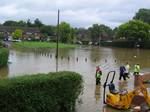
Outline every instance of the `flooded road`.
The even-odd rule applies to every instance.
[[[60,49],[59,52],[59,61],[58,59],[59,65],[59,71],[74,71],[79,73],[82,74],[84,81],[84,88],[83,95],[81,95],[77,102],[77,104],[76,108],[77,112],[121,112],[116,110],[109,107],[104,106],[103,103],[103,87],[101,86],[96,86],[95,83],[95,69],[97,65],[100,65],[103,73],[102,80],[102,84],[103,84],[107,74],[109,71],[114,70],[117,72],[115,80],[115,83],[118,89],[125,88],[132,90],[134,87],[133,82],[134,84],[133,79],[132,77],[125,82],[119,82],[118,79],[118,71],[120,64],[124,64],[128,61],[132,68],[134,66],[132,65],[139,63],[143,72],[147,72],[150,71],[150,50],[128,49],[115,48],[83,47],[79,47],[81,48],[73,49]],[[15,49],[11,49],[10,51],[9,62],[8,67],[0,69],[0,77],[10,77],[28,74],[42,73],[55,72],[56,70],[56,66],[55,49],[49,50],[40,50],[36,49],[31,51],[32,50]]]

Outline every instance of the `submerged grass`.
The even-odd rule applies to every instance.
[[[50,42],[15,42],[13,45],[13,47],[18,47],[31,48],[56,48],[56,43]],[[67,44],[59,43],[59,46],[57,47],[62,48],[74,48],[77,46],[72,44]]]

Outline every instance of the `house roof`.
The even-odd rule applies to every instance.
[[[24,33],[28,32],[31,33],[40,33],[40,29],[39,28],[27,27],[19,27],[5,26],[0,26],[0,32],[13,32],[17,29],[19,29],[23,30]]]

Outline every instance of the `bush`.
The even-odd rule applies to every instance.
[[[113,41],[111,42],[101,41],[100,45],[101,43],[101,46],[107,46],[105,47],[109,46],[114,47],[129,48],[136,48],[138,44],[139,46],[139,48],[150,49],[150,41],[142,41],[138,42],[132,41],[127,41],[123,40],[125,41],[119,40],[121,41]]]
[[[57,72],[59,73],[40,74],[28,76],[16,77],[17,78],[4,79],[0,81],[0,111],[3,112],[70,112],[74,111],[75,104],[76,100],[82,89],[82,77],[78,73],[70,72]]]
[[[9,53],[8,49],[0,47],[0,67],[6,66],[8,62],[8,59]]]

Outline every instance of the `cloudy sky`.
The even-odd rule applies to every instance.
[[[57,9],[61,9],[60,19],[61,21],[65,21],[70,23],[72,26],[77,27],[88,27],[95,23],[104,24],[109,26],[113,28],[121,24],[122,23],[126,22],[131,19],[140,8],[150,8],[150,0],[0,0],[0,23],[2,23],[7,20],[24,20],[31,19],[32,21],[36,18],[39,18],[43,23],[47,24],[56,25],[57,19]]]

